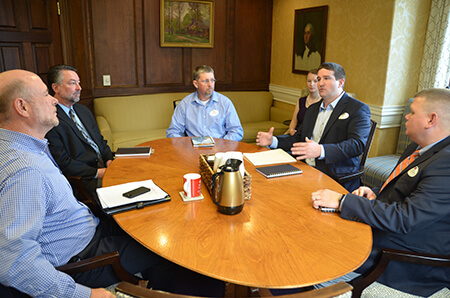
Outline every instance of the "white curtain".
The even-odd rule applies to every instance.
[[[428,88],[443,88],[448,86],[450,78],[450,0],[432,0],[431,5],[424,50],[420,73],[419,76],[418,91]]]

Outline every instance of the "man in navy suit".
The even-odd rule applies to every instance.
[[[281,138],[273,137],[273,127],[267,132],[258,132],[256,141],[258,145],[274,148],[281,148],[292,153],[299,160],[303,160],[335,179],[358,171],[360,166],[359,158],[365,147],[370,130],[370,110],[367,105],[347,95],[343,89],[345,81],[345,71],[339,64],[327,62],[321,65],[318,72],[319,90],[322,100],[312,105],[307,109],[301,130],[297,131],[294,135]],[[360,186],[360,179],[355,179],[342,185],[351,192]]]
[[[96,187],[101,186],[101,182],[107,166],[112,162],[113,154],[100,132],[94,117],[88,108],[81,104],[76,104],[80,99],[81,87],[80,80],[75,68],[67,65],[57,65],[50,68],[48,72],[48,92],[58,100],[57,110],[57,114],[59,121],[59,125],[50,130],[46,136],[49,142],[49,146],[51,153],[64,175],[69,176],[81,176],[87,191],[96,197],[95,192]]]
[[[392,174],[383,186],[372,189],[361,187],[351,194],[343,195],[330,190],[322,190],[312,193],[312,204],[316,209],[322,206],[340,209],[342,218],[365,223],[372,227],[373,235],[373,251],[367,262],[357,272],[365,272],[372,267],[382,248],[400,249],[415,252],[450,256],[450,90],[442,89],[428,89],[417,93],[411,107],[411,113],[406,116],[406,134],[414,141],[405,150]],[[408,293],[423,296],[428,296],[444,287],[450,287],[450,268],[428,266],[396,261],[391,261],[385,272],[377,281],[381,283]]]

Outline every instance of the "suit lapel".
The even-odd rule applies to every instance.
[[[342,113],[344,110],[348,101],[348,97],[345,91],[342,97],[334,109],[326,125],[322,134],[321,140],[318,142],[321,143],[324,138],[333,125],[334,123]]]
[[[312,139],[313,130],[317,119],[318,114],[320,110],[320,106],[321,106],[323,100],[318,101],[320,102],[314,104],[307,109],[311,109],[311,118],[315,120],[313,121],[303,121],[303,125],[305,125],[305,136],[309,138],[310,139]],[[300,141],[304,141],[304,138],[303,140]]]
[[[409,170],[415,168],[413,167],[419,166],[420,168],[420,164],[424,162],[430,158],[435,154],[445,147],[449,145],[450,145],[450,136],[449,136],[428,150],[423,154],[418,157],[410,164],[399,174],[391,181],[388,183],[390,184],[394,182],[409,171]],[[418,145],[416,143],[412,143],[416,146],[412,145],[408,146],[407,151],[408,149],[408,154],[405,154],[405,158],[406,158],[410,155],[416,150]],[[403,160],[399,160],[399,163],[404,160],[402,159]],[[383,190],[387,188],[386,186]],[[399,164],[397,163],[396,167]]]
[[[89,144],[77,127],[75,123],[63,110],[58,104],[57,106],[57,110],[58,118],[62,121],[66,122],[73,131],[78,138],[83,142],[90,146]]]
[[[422,163],[431,157],[442,149],[450,144],[450,137],[448,137],[443,140],[428,150],[423,154],[416,158],[412,163],[408,165],[402,173],[403,175],[403,172],[406,172],[410,169]]]

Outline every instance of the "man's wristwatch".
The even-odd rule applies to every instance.
[[[346,196],[345,194],[342,194],[338,201],[339,203],[339,211],[343,210],[342,209],[342,205],[343,201]]]

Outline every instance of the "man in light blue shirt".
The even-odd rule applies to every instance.
[[[144,278],[154,287],[171,291],[183,290],[192,294],[202,294],[190,291],[196,287],[201,290],[204,284],[213,281],[200,276],[202,284],[180,289],[179,282],[197,280],[198,275],[173,264],[156,255],[135,241],[117,226],[114,221],[106,217],[100,220],[94,216],[86,206],[75,199],[70,186],[50,154],[45,134],[58,123],[56,108],[58,101],[49,94],[46,86],[38,76],[30,72],[22,70],[13,70],[0,73],[0,265],[0,297],[19,296],[24,293],[33,297],[114,297],[111,293],[102,288],[118,281],[109,266],[72,277],[54,268],[71,262],[96,256],[118,250],[124,269],[133,274],[141,272]],[[220,289],[221,282],[215,284]]]
[[[223,95],[214,91],[215,81],[214,72],[212,68],[206,65],[196,67],[193,73],[193,85],[196,87],[197,91],[185,97],[177,106],[172,117],[170,126],[166,132],[166,137],[199,136],[211,136],[214,138],[220,138],[237,141],[243,140],[243,130],[238,115],[234,106],[230,99]]]

